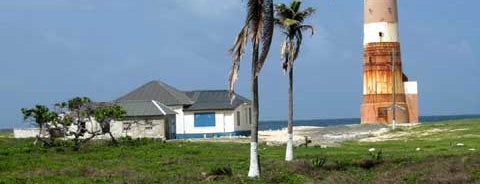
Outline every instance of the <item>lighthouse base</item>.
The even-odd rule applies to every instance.
[[[389,124],[392,122],[393,118],[393,111],[390,107],[391,107],[392,103],[368,103],[366,104],[362,104],[361,107],[361,124],[367,124],[378,123]],[[404,103],[400,103],[395,105],[402,107],[402,109],[398,109],[398,107],[395,111],[395,119],[397,123],[409,123],[409,113],[407,105]]]

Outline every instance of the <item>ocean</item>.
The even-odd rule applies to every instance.
[[[301,120],[294,120],[294,126],[312,126],[325,127],[330,126],[343,125],[360,124],[360,118],[343,118],[341,119],[323,119]],[[478,115],[457,115],[435,116],[420,116],[419,119],[420,123],[430,123],[440,121],[452,120],[463,119],[476,118],[480,118],[480,114]],[[259,121],[259,130],[278,130],[287,127],[287,120],[283,120],[279,121]]]

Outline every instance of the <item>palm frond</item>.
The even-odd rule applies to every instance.
[[[281,56],[282,68],[285,73],[288,69],[292,69],[294,62],[298,57],[303,39],[303,31],[307,30],[311,30],[312,36],[315,32],[315,28],[311,25],[304,25],[302,24],[304,20],[315,12],[315,9],[310,7],[303,10],[299,11],[301,6],[301,2],[297,0],[293,0],[289,7],[284,4],[279,4],[275,6],[276,17],[275,18],[275,24],[283,29],[283,31],[285,34],[285,38],[282,43],[280,52]]]
[[[288,47],[287,39],[284,39],[281,44],[280,54],[281,64],[282,69],[285,75],[286,69],[287,71],[288,55],[287,53]]]
[[[316,31],[314,27],[311,25],[305,24],[307,25],[303,25],[299,26],[299,29],[302,31],[311,30],[311,35],[314,35]]]
[[[229,51],[232,56],[232,67],[229,74],[229,96],[231,101],[235,100],[235,95],[234,90],[235,84],[238,78],[238,73],[240,65],[240,62],[243,57],[247,43],[249,27],[247,23],[241,30],[237,36],[235,40],[234,45]]]
[[[295,14],[295,12],[289,7],[284,4],[277,4],[276,6],[275,4],[276,17],[282,20],[286,19],[287,18],[293,18],[293,17]]]
[[[300,31],[297,31],[295,36],[296,38],[295,50],[293,54],[292,66],[293,68],[293,63],[297,58],[300,51],[300,48],[303,40],[303,36],[302,31],[298,30]]]
[[[261,43],[262,41],[262,47],[259,59],[257,63],[257,67],[255,75],[257,76],[258,74],[261,70],[265,62],[269,52],[272,41],[275,22],[274,21],[274,17],[273,0],[264,0],[263,5],[263,12],[262,10],[263,15],[262,17],[263,23],[262,38]]]
[[[262,0],[249,0],[248,5],[248,16],[247,18],[250,29],[250,33],[251,39],[252,42],[257,44],[260,42],[263,30],[263,23],[262,19],[263,17],[262,13],[263,9],[263,5]]]
[[[303,22],[305,18],[309,17],[310,16],[316,12],[315,8],[309,7],[303,10],[304,11],[297,12],[293,18],[294,19],[300,21],[298,22]]]
[[[294,11],[292,12],[296,12],[294,13],[298,12],[299,9],[301,5],[301,1],[293,0],[290,6],[290,9]]]

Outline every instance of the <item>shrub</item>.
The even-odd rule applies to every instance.
[[[318,157],[317,155],[317,157],[311,160],[312,166],[315,168],[320,168],[324,166],[327,161],[327,158],[325,156],[321,157]]]
[[[232,169],[228,164],[227,166],[221,167],[217,167],[210,169],[211,170],[207,173],[202,173],[202,174],[205,178],[205,180],[209,181],[213,181],[223,177],[231,177],[233,174]]]
[[[369,152],[369,158],[365,159],[364,158],[361,162],[360,160],[359,166],[365,169],[370,169],[374,167],[379,164],[383,163],[383,158],[382,154],[383,152],[382,150],[376,151],[374,149],[370,149]]]
[[[347,165],[348,165],[346,161],[338,160],[336,160],[335,163],[334,169],[339,171],[343,171],[347,169]]]
[[[232,169],[228,164],[227,166],[221,167],[212,168],[208,174],[209,175],[215,175],[232,176],[233,174]]]

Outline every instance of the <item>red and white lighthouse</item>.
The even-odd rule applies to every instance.
[[[363,76],[363,101],[361,107],[361,123],[388,123],[395,120],[399,123],[418,123],[417,90],[417,83],[413,81],[409,82],[402,70],[402,64],[400,50],[400,42],[398,25],[397,0],[364,0],[364,41]]]

